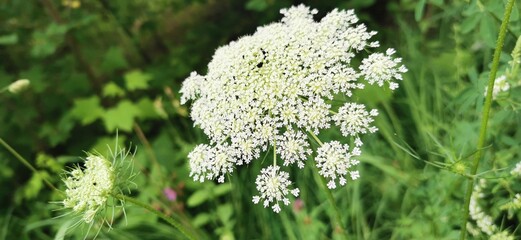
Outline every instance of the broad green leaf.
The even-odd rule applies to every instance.
[[[481,18],[480,29],[480,35],[483,40],[488,47],[494,48],[495,46],[497,35],[499,31],[499,29],[495,22],[494,18],[488,15],[483,15],[485,16]]]
[[[71,111],[71,115],[75,118],[80,121],[82,125],[86,125],[93,122],[103,115],[104,111],[100,104],[100,99],[96,96],[91,96],[93,97],[78,99],[74,100],[74,106]]]
[[[219,206],[217,209],[217,213],[220,220],[224,223],[228,222],[230,219],[233,213],[233,209],[231,204],[229,202],[228,204],[224,204]]]
[[[18,35],[16,33],[12,33],[14,34],[4,35],[0,36],[0,45],[9,45],[16,44],[18,41]]]
[[[56,146],[61,143],[62,143],[69,138],[71,130],[74,126],[73,116],[65,113],[57,123],[53,122],[45,122],[41,127],[38,134],[41,138],[47,139],[48,143],[52,146]]]
[[[125,91],[123,89],[113,82],[110,82],[104,86],[103,91],[103,96],[110,97],[120,97],[125,95]]]
[[[112,132],[117,129],[125,131],[131,131],[134,122],[134,118],[138,115],[139,110],[134,104],[127,100],[123,100],[125,101],[120,102],[116,107],[106,110],[105,114],[102,117],[104,123],[107,131]]]
[[[102,63],[101,69],[106,72],[111,72],[119,69],[123,69],[128,67],[128,63],[125,58],[123,51],[121,47],[111,47],[105,54]]]
[[[194,227],[200,227],[206,225],[211,219],[211,215],[207,213],[200,213],[199,215],[198,213],[192,221],[193,226],[194,224]]]
[[[208,200],[209,194],[208,190],[206,189],[202,189],[195,192],[188,198],[187,202],[187,206],[190,207],[195,207],[201,204],[207,200]]]
[[[139,110],[138,117],[141,119],[156,119],[160,117],[160,115],[158,114],[153,102],[148,98],[145,97],[141,99],[136,103],[136,106]]]
[[[231,191],[232,187],[233,186],[229,183],[225,183],[227,184],[219,184],[213,189],[215,197],[216,196],[220,196],[227,193]]]
[[[127,88],[130,91],[141,89],[147,89],[148,87],[148,83],[152,78],[152,76],[143,72],[139,70],[133,70],[135,71],[128,72],[124,77]]]
[[[60,25],[52,23],[44,30],[38,30],[33,33],[33,46],[31,50],[31,55],[35,57],[45,57],[54,53],[58,46],[62,44],[65,34],[68,29],[68,25]]]
[[[466,18],[465,18],[461,24],[461,32],[464,34],[468,33],[476,29],[476,28],[482,17],[482,14],[474,14],[470,16]]]

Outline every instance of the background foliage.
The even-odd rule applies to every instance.
[[[301,191],[300,201],[278,214],[251,203],[254,192],[254,178],[247,168],[260,169],[260,164],[254,163],[235,172],[225,184],[193,182],[188,176],[187,154],[197,144],[208,140],[201,131],[192,128],[187,106],[180,106],[178,91],[183,80],[194,70],[203,73],[215,49],[243,35],[252,34],[257,27],[280,19],[279,9],[303,3],[319,10],[319,18],[334,8],[353,8],[368,27],[377,31],[382,48],[395,47],[409,69],[401,86],[393,96],[376,90],[360,99],[381,112],[376,123],[380,130],[368,139],[361,160],[361,179],[333,192],[352,239],[454,239],[458,237],[465,180],[462,175],[470,161],[469,156],[475,151],[484,89],[504,7],[504,1],[487,0],[449,1],[439,0],[347,1],[201,0],[109,1],[51,0],[29,1],[0,0],[0,88],[18,79],[30,79],[31,88],[19,95],[0,93],[0,135],[58,186],[63,168],[80,161],[84,150],[96,150],[103,154],[114,141],[116,129],[123,145],[134,144],[138,146],[135,164],[140,173],[136,180],[139,188],[133,191],[133,195],[180,220],[189,229],[196,231],[201,238],[220,239],[327,239],[339,237],[333,226],[334,214],[320,183],[309,170],[299,171],[294,180]],[[44,185],[40,175],[33,174],[4,149],[0,149],[0,239],[55,239],[84,238],[85,230],[81,228],[66,232],[71,222],[65,218],[53,218],[60,214],[51,203],[59,197]],[[487,197],[490,213],[499,227],[519,236],[520,213],[507,213],[498,207],[511,199],[519,179],[508,177],[510,169],[521,160],[520,101],[519,75],[509,77],[512,89],[494,103],[489,128],[488,146],[480,172],[492,182]],[[127,211],[128,225],[121,215],[111,231],[102,231],[100,238],[117,239],[176,239],[179,234],[154,216],[138,208],[128,207]],[[499,73],[511,72],[511,53],[521,29],[518,3],[513,11]],[[165,188],[177,192],[177,198],[171,201],[164,193]],[[321,138],[340,138],[337,132],[327,132]]]

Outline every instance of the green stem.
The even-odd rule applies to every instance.
[[[35,174],[40,176],[43,181],[52,189],[58,192],[63,193],[55,187],[52,183],[48,181],[46,177],[43,175],[24,158],[15,150],[1,138],[0,139],[0,144],[2,145],[12,154],[21,162],[27,167]]]
[[[347,232],[345,228],[344,230],[344,225],[341,219],[341,213],[337,205],[333,195],[331,191],[327,186],[327,182],[326,181],[323,177],[318,174],[319,170],[317,169],[315,164],[314,172],[316,176],[316,177],[320,178],[320,180],[326,193],[328,199],[330,203],[333,207],[335,211],[335,219],[337,222],[339,228],[340,228],[342,234],[347,240]],[[323,145],[323,144],[319,138],[313,133],[313,132],[309,131],[308,132],[317,143],[321,146]]]
[[[486,133],[489,115],[492,102],[492,94],[497,71],[498,69],[500,56],[507,30],[507,27],[515,0],[509,0],[505,9],[504,17],[502,21],[493,59],[492,66],[488,82],[488,88],[483,109],[479,136],[477,146],[477,151],[474,157],[473,164],[470,175],[475,175],[479,166],[479,162],[482,157],[484,144],[486,139]],[[472,195],[474,179],[469,179],[467,182],[467,186],[464,207],[463,205],[464,211],[461,228],[460,239],[462,240],[466,239],[467,229],[466,229],[469,216],[469,208],[471,196]]]
[[[112,196],[118,199],[123,201],[130,202],[143,208],[153,213],[167,222],[177,229],[186,237],[191,240],[192,240],[196,239],[184,229],[179,222],[178,222],[171,217],[168,216],[162,212],[161,212],[142,202],[134,198],[122,194],[116,193],[118,194],[112,194]]]

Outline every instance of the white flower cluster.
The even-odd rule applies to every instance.
[[[393,58],[394,50],[389,48],[385,53],[372,53],[362,59],[360,67],[354,66],[352,59],[379,46],[378,42],[370,40],[377,32],[367,30],[365,24],[360,24],[353,10],[334,10],[317,22],[313,18],[317,11],[301,5],[281,10],[283,17],[281,21],[258,28],[253,35],[243,37],[217,49],[209,65],[207,74],[203,76],[194,72],[185,80],[181,89],[181,103],[192,101],[191,117],[210,139],[210,143],[197,146],[189,155],[191,175],[196,181],[213,180],[224,181],[224,175],[233,172],[235,166],[251,163],[271,146],[282,160],[284,166],[295,165],[300,168],[304,167],[307,159],[313,154],[308,136],[318,135],[322,129],[329,129],[333,123],[347,137],[354,137],[356,146],[350,153],[348,145],[337,148],[335,142],[319,149],[321,174],[332,181],[329,187],[334,188],[336,179],[343,186],[346,182],[345,176],[348,172],[353,180],[358,177],[358,172],[349,168],[359,163],[351,158],[359,154],[362,143],[359,135],[374,132],[378,129],[371,124],[378,111],[366,110],[365,106],[351,100],[343,105],[337,103],[351,97],[354,90],[364,89],[365,84],[388,85],[392,91],[398,87],[396,80],[402,80],[401,74],[407,71],[399,58]],[[261,193],[262,198],[269,196]]]
[[[116,141],[116,146],[113,150],[109,148],[110,160],[97,153],[93,154],[89,153],[85,160],[83,168],[77,165],[65,173],[62,179],[67,189],[65,191],[65,199],[56,203],[64,207],[62,209],[71,211],[62,216],[71,214],[79,219],[73,226],[77,226],[83,223],[89,224],[88,233],[97,222],[100,228],[96,234],[97,235],[105,223],[111,227],[115,213],[116,208],[124,208],[124,200],[115,196],[126,192],[130,193],[131,186],[136,184],[131,181],[136,175],[133,171],[133,153],[124,149],[119,148]],[[108,208],[112,208],[112,219],[108,219],[106,212]]]
[[[487,186],[487,181],[484,179],[480,179],[478,183],[474,186],[474,190],[471,197],[470,201],[469,210],[470,216],[475,222],[477,226],[475,228],[472,223],[467,223],[467,229],[469,233],[476,237],[481,236],[484,232],[488,237],[488,239],[493,239],[512,240],[515,238],[507,230],[503,230],[495,224],[493,217],[487,214],[484,210],[479,204],[480,199],[484,199],[486,196],[484,190]],[[515,198],[512,203],[508,203],[500,208],[503,209],[514,207],[515,202],[518,201],[519,203],[520,195],[516,194]]]
[[[492,217],[486,214],[482,209],[479,204],[478,200],[484,197],[483,188],[487,187],[486,186],[486,180],[480,179],[479,183],[474,186],[474,190],[471,196],[469,208],[470,217],[475,221],[480,231],[490,236],[491,235],[499,229],[493,222]]]
[[[292,183],[289,179],[289,175],[287,172],[281,171],[279,166],[268,166],[267,168],[261,169],[261,174],[257,176],[256,182],[257,188],[261,195],[252,197],[255,204],[259,203],[262,198],[264,207],[268,206],[272,203],[272,208],[274,212],[280,212],[281,210],[279,203],[281,200],[285,205],[289,205],[290,201],[287,197],[288,193],[290,193],[296,197],[299,195],[299,189],[297,188],[290,190],[288,188]]]
[[[494,86],[492,91],[492,95],[493,99],[496,99],[501,92],[505,92],[509,90],[510,89],[510,85],[507,81],[507,77],[504,75],[500,75],[502,76],[497,77],[494,82]],[[485,97],[488,90],[488,86],[485,87],[484,95]]]
[[[521,177],[521,161],[519,162],[518,162],[514,168],[515,169],[512,169],[510,173],[512,173],[510,174],[517,177]]]
[[[333,141],[323,144],[317,151],[317,155],[315,159],[320,175],[330,179],[327,185],[330,189],[336,188],[336,177],[341,185],[345,185],[347,181],[345,177],[348,173],[353,181],[359,178],[359,172],[355,170],[350,170],[353,166],[357,165],[359,161],[351,158],[361,154],[360,150],[357,146],[349,153],[349,146],[348,146],[337,141]]]
[[[69,176],[63,180],[67,188],[65,192],[66,196],[62,203],[65,208],[71,208],[74,213],[83,214],[82,220],[87,223],[91,223],[99,211],[104,208],[108,199],[114,188],[115,173],[111,162],[102,157],[93,155],[86,158],[84,170],[77,166],[71,171]]]

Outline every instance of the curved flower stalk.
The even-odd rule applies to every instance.
[[[205,75],[194,72],[185,80],[180,91],[182,104],[192,100],[191,116],[196,126],[200,127],[210,139],[210,143],[198,145],[189,155],[191,174],[195,181],[216,180],[223,182],[226,174],[230,174],[240,165],[249,164],[271,148],[274,154],[273,164],[262,169],[256,181],[260,194],[252,198],[254,203],[262,202],[265,208],[269,206],[276,212],[280,211],[279,200],[288,205],[288,192],[298,195],[298,188],[290,189],[289,175],[279,167],[295,165],[299,168],[304,168],[309,158],[316,154],[315,162],[322,176],[330,180],[327,187],[336,188],[336,182],[343,186],[347,181],[346,176],[353,180],[360,176],[355,168],[358,162],[355,158],[360,154],[361,135],[372,133],[378,129],[372,124],[378,112],[354,101],[354,91],[362,91],[367,84],[396,89],[403,75],[407,70],[401,63],[401,58],[394,58],[395,49],[388,49],[383,53],[374,52],[380,43],[370,40],[377,32],[367,30],[366,26],[360,23],[353,10],[334,10],[319,21],[314,20],[317,10],[301,5],[281,10],[283,17],[281,21],[261,27],[251,36],[245,36],[217,49]],[[335,141],[323,143],[316,137],[321,131],[332,127],[339,128],[343,136],[352,138],[353,146]],[[315,153],[311,147],[313,138],[320,146]],[[362,60],[358,67],[353,62],[354,57]],[[338,105],[338,101],[344,101],[343,105]]]

